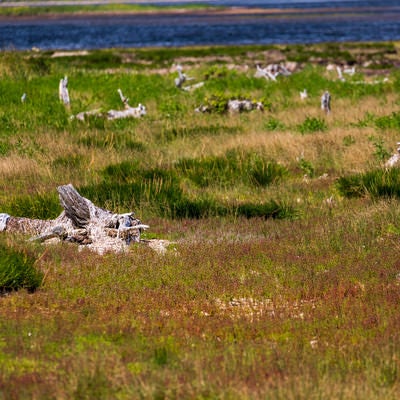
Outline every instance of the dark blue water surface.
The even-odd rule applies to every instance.
[[[253,0],[246,1],[232,0],[200,1],[213,5],[222,5],[234,7],[263,8],[265,12],[225,15],[215,12],[190,15],[178,13],[170,15],[131,15],[76,17],[0,20],[0,49],[29,49],[33,47],[50,50],[70,50],[121,47],[141,47],[201,45],[279,44],[328,42],[337,41],[385,41],[400,40],[400,1],[391,0],[383,1],[374,0],[358,1],[332,0],[328,1],[306,0],[269,1]],[[280,11],[271,13],[272,8]],[[164,5],[169,2],[158,1]]]

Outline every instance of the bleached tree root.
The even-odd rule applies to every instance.
[[[96,206],[89,200],[81,196],[72,185],[68,184],[57,188],[61,204],[64,210],[55,220],[43,220],[9,216],[8,214],[0,214],[0,231],[33,235],[30,239],[45,242],[55,239],[61,241],[73,242],[91,249],[100,254],[107,252],[118,252],[126,250],[128,245],[133,242],[140,242],[140,235],[148,226],[141,223],[139,219],[135,218],[133,213],[117,214]]]

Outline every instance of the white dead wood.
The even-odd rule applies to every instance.
[[[336,69],[338,75],[338,79],[343,82],[345,81],[345,77],[344,79],[342,69],[340,66],[337,66]]]
[[[327,114],[329,114],[331,110],[331,97],[329,92],[327,91],[325,91],[322,96],[321,99],[321,109]]]
[[[286,76],[290,76],[292,74],[290,70],[289,72],[289,69],[285,66],[281,64],[279,64],[278,67],[278,71],[281,75]]]
[[[109,110],[107,113],[107,119],[111,120],[131,117],[134,118],[139,118],[147,114],[146,108],[145,106],[139,103],[140,104],[136,107],[132,107],[128,106],[123,110]]]
[[[6,214],[0,214],[0,231],[33,235],[30,240],[44,242],[56,238],[61,241],[72,242],[90,249],[100,254],[110,251],[115,252],[125,251],[130,243],[141,241],[140,236],[144,229],[150,228],[148,225],[142,224],[140,220],[135,217],[133,212],[121,214],[114,213],[96,206],[89,200],[81,196],[72,185],[68,184],[57,188],[61,204],[64,210],[55,220],[41,220],[10,216]]]
[[[304,90],[300,92],[300,96],[301,100],[305,100],[308,96],[308,94],[307,89],[304,89]]]
[[[4,231],[6,228],[7,222],[10,217],[11,216],[5,213],[0,213],[0,231]]]
[[[83,111],[74,116],[71,117],[71,119],[77,119],[83,121],[90,116],[96,116],[101,118],[105,117],[109,120],[119,119],[126,118],[139,118],[147,114],[146,108],[143,104],[139,103],[137,107],[131,107],[129,104],[129,99],[123,94],[121,89],[116,89],[124,106],[124,110],[108,110],[105,114],[98,110]]]
[[[181,65],[177,65],[176,69],[178,73],[178,77],[175,80],[175,86],[178,88],[182,89],[182,90],[190,92],[203,86],[205,82],[200,82],[195,84],[183,86],[183,85],[186,81],[190,81],[195,79],[193,77],[189,77],[185,74],[183,73],[183,69]]]
[[[390,157],[388,161],[386,161],[385,166],[387,168],[391,168],[399,165],[400,159],[400,142],[397,142],[397,152]]]
[[[246,112],[254,110],[258,110],[263,111],[265,106],[260,102],[245,100],[232,99],[227,101],[226,106],[226,110],[231,114],[235,114],[243,112]],[[204,113],[210,113],[214,111],[212,106],[208,105],[201,105],[195,109],[195,112]]]
[[[62,103],[67,106],[71,105],[70,104],[70,101],[68,89],[68,79],[66,75],[65,77],[60,80],[59,85],[59,98]]]
[[[131,107],[128,102],[129,102],[129,99],[123,95],[121,89],[117,89],[118,92],[123,103],[125,107],[125,109],[121,111],[119,110],[109,110],[107,113],[107,119],[111,120],[116,119],[127,118],[131,117],[135,118],[139,118],[144,115],[146,115],[146,108],[144,105],[140,104],[136,107]]]
[[[187,81],[192,80],[195,78],[189,77],[184,73],[183,74],[183,69],[181,65],[177,65],[176,69],[178,73],[178,77],[176,78],[175,79],[175,86],[179,88],[183,87],[181,86]]]
[[[356,67],[354,66],[350,67],[346,67],[343,69],[343,73],[347,74],[351,76],[353,76],[354,75],[356,71]]]
[[[254,76],[258,78],[264,77],[265,79],[269,80],[276,81],[278,76],[280,75],[287,76],[291,75],[291,72],[284,65],[278,64],[270,64],[269,66],[268,64],[265,68],[261,68],[258,64],[256,67],[256,72]]]
[[[258,110],[263,111],[264,109],[263,104],[260,102],[256,102],[248,100],[229,100],[228,103],[228,111],[231,113],[239,113],[245,111]]]
[[[24,94],[21,96],[21,102],[24,103],[25,102],[27,97],[26,93],[22,93]]]
[[[204,82],[200,82],[192,85],[182,87],[183,90],[186,91],[190,92],[203,86],[204,86]]]
[[[210,106],[201,104],[201,105],[195,108],[195,112],[200,113],[210,113],[212,110]]]
[[[277,75],[266,68],[261,68],[258,64],[256,68],[256,72],[254,76],[257,78],[259,78],[263,77],[268,80],[276,81]]]
[[[84,121],[87,117],[94,116],[98,116],[102,117],[102,115],[100,109],[95,109],[97,110],[93,110],[81,112],[76,115],[71,117],[71,119],[73,119],[75,118],[81,121]]]

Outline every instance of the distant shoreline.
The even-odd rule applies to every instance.
[[[220,16],[224,17],[235,16],[246,16],[280,18],[300,18],[298,19],[321,17],[319,18],[341,17],[345,18],[351,16],[361,18],[368,18],[373,13],[381,9],[380,7],[368,8],[368,12],[363,6],[355,7],[328,7],[308,9],[284,8],[272,8],[226,7],[215,7],[211,6],[197,9],[182,7],[171,7],[161,6],[149,9],[123,10],[101,10],[101,8],[97,11],[84,9],[80,10],[68,11],[63,10],[59,12],[55,10],[41,12],[32,14],[27,13],[6,15],[1,13],[1,8],[5,8],[11,4],[17,4],[22,7],[25,4],[30,6],[33,2],[9,2],[7,3],[0,3],[0,21],[14,21],[51,19],[74,18],[108,17],[115,16],[121,17],[128,16],[192,16]],[[50,6],[54,3],[66,3],[71,4],[71,2],[59,2],[47,1],[45,2],[34,2],[39,7],[43,3],[43,7]],[[73,5],[93,5],[93,2],[82,2],[76,1]],[[396,11],[400,11],[400,7],[395,7]],[[109,2],[100,4],[113,4]]]

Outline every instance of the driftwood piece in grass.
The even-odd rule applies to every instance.
[[[135,118],[139,118],[144,115],[146,115],[146,107],[139,103],[138,107],[131,107],[129,104],[129,99],[123,95],[121,89],[117,89],[118,92],[121,100],[123,102],[125,109],[123,110],[109,110],[107,113],[107,119],[111,120],[116,119],[127,118],[131,117]]]
[[[181,65],[177,65],[176,69],[178,73],[178,77],[174,79],[175,85],[176,87],[185,91],[190,92],[191,92],[203,86],[204,86],[204,82],[200,82],[190,85],[183,86],[183,84],[187,81],[194,80],[194,78],[193,77],[189,77],[185,74],[183,73],[183,69]]]
[[[386,161],[385,166],[387,168],[391,168],[399,165],[400,163],[400,142],[397,142],[397,152],[390,157],[389,160]]]
[[[12,233],[19,233],[33,235],[30,240],[35,240],[43,242],[56,238],[62,241],[73,242],[91,249],[100,254],[111,251],[116,252],[124,251],[131,242],[139,242],[142,231],[148,227],[135,217],[133,212],[120,214],[95,206],[91,201],[81,196],[72,185],[68,184],[57,188],[61,204],[64,210],[55,220],[42,220],[19,217],[13,217],[6,214],[0,214],[0,230]]]
[[[231,99],[226,102],[225,110],[232,114],[237,114],[243,112],[248,112],[254,110],[264,111],[263,103],[249,100],[245,100]],[[195,112],[204,113],[211,113],[217,111],[213,105],[203,105],[203,104],[195,109]]]
[[[68,79],[66,75],[65,77],[60,80],[59,85],[59,98],[65,106],[70,106],[70,101],[68,87]]]
[[[281,75],[286,76],[290,76],[292,72],[288,70],[284,65],[278,64],[269,64],[271,65],[267,65],[265,68],[261,68],[258,64],[256,67],[256,71],[254,77],[259,78],[263,77],[268,80],[276,81],[278,76]]]
[[[182,88],[182,85],[187,81],[192,80],[195,78],[189,77],[184,73],[183,74],[183,69],[181,65],[177,65],[176,69],[178,73],[178,77],[176,78],[175,79],[175,86],[178,88]]]
[[[247,100],[229,100],[227,105],[229,113],[239,113],[245,111],[259,110],[262,111],[264,110],[263,104],[260,102],[253,101]]]
[[[327,91],[325,91],[322,96],[321,99],[321,109],[327,114],[329,114],[331,110],[331,97],[329,92]]]
[[[129,105],[125,105],[125,109],[123,110],[109,110],[107,113],[107,119],[112,120],[117,119],[130,118],[139,118],[147,114],[146,108],[145,106],[139,103],[138,107],[130,107]]]
[[[128,118],[139,118],[147,114],[146,107],[139,103],[138,107],[131,107],[129,104],[129,99],[123,95],[121,89],[117,89],[119,94],[120,98],[124,105],[124,110],[110,110],[103,114],[100,110],[95,110],[79,112],[76,116],[71,116],[71,119],[77,119],[83,121],[88,117],[92,116],[100,118],[106,118],[109,120]]]

